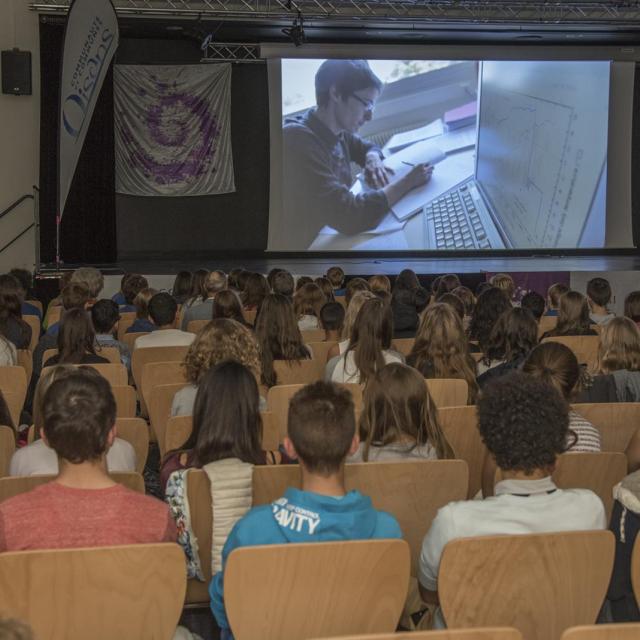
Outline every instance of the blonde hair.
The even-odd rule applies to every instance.
[[[455,457],[453,451],[440,426],[434,401],[431,397],[422,376],[412,368],[399,363],[391,363],[378,370],[370,379],[364,390],[364,404],[359,426],[361,440],[363,444],[363,460],[368,461],[371,446],[383,447],[390,444],[407,442],[407,450],[428,444],[434,447],[439,459]]]
[[[81,283],[86,286],[92,299],[96,299],[103,288],[104,284],[104,278],[101,272],[97,269],[93,267],[81,267],[73,272],[71,279],[71,282]]]
[[[189,348],[184,360],[185,376],[192,384],[197,385],[205,373],[213,366],[224,361],[230,360],[239,362],[251,370],[258,379],[261,371],[259,347],[255,335],[246,327],[234,320],[223,318],[218,318],[210,322],[197,334],[195,339]]]
[[[370,291],[359,291],[354,294],[349,303],[345,315],[344,322],[341,336],[343,340],[349,340],[354,326],[357,315],[364,303],[368,300],[377,299],[376,295]]]
[[[640,371],[640,328],[628,317],[616,317],[601,328],[599,347],[594,372],[601,374],[608,374],[618,370]]]
[[[305,284],[294,293],[293,301],[295,314],[298,319],[304,315],[312,315],[318,318],[320,317],[320,310],[327,300],[325,295],[322,290],[317,284],[311,282]]]
[[[489,281],[491,285],[495,287],[504,291],[508,296],[510,301],[511,301],[515,292],[515,283],[511,275],[504,273],[498,273],[493,276]]]
[[[155,289],[147,287],[139,291],[132,302],[136,308],[136,319],[148,319],[149,315],[148,310],[148,304],[151,299],[158,291]]]
[[[35,437],[39,438],[39,431],[43,426],[43,400],[46,393],[52,383],[61,378],[67,376],[72,372],[77,371],[77,368],[69,364],[63,364],[52,367],[48,367],[43,370],[36,387],[33,402],[33,423],[35,426]]]

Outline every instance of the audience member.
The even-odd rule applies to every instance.
[[[252,464],[273,464],[279,461],[278,452],[263,452],[262,447],[262,420],[260,415],[258,386],[254,372],[236,360],[225,360],[208,369],[199,380],[193,408],[193,431],[179,450],[168,452],[162,463],[160,478],[161,486],[165,488],[170,475],[176,470],[192,467],[200,468],[214,461],[233,458]]]
[[[247,281],[251,273],[243,268],[238,274],[236,279],[238,287],[238,294],[241,295],[244,290]]]
[[[328,360],[344,353],[347,349],[352,332],[355,320],[363,304],[368,300],[372,300],[378,298],[375,294],[367,290],[356,292],[347,307],[340,342],[336,345],[332,346],[328,354]]]
[[[465,309],[464,304],[459,297],[452,293],[443,293],[437,300],[438,303],[446,304],[451,307],[458,316],[461,322],[464,322],[465,313]]]
[[[514,373],[491,382],[478,400],[478,422],[482,441],[502,472],[502,479],[495,487],[495,496],[486,499],[453,502],[440,509],[425,538],[419,560],[418,577],[420,591],[424,602],[438,604],[438,575],[441,557],[446,544],[453,539],[490,535],[536,533],[600,529],[606,528],[606,516],[602,502],[592,491],[581,489],[564,490],[557,487],[551,478],[557,456],[565,450],[569,423],[568,406],[562,397],[548,384],[521,373]],[[437,626],[443,626],[443,619],[437,614]]]
[[[259,310],[265,297],[270,292],[268,283],[265,277],[258,273],[250,273],[246,281],[241,297],[242,303],[245,310]]]
[[[478,346],[470,345],[471,352],[486,352],[492,330],[498,319],[503,313],[511,308],[511,304],[507,295],[503,290],[494,287],[490,287],[479,294],[469,326],[469,340],[477,342]]]
[[[209,274],[209,271],[205,269],[198,269],[192,274],[191,289],[188,299],[183,303],[186,308],[203,301],[208,297],[204,287],[205,282]]]
[[[238,282],[238,277],[240,273],[245,269],[241,268],[234,268],[229,271],[228,277],[227,282],[228,280],[228,288],[232,291],[238,294],[240,293]],[[270,281],[269,282],[269,286],[271,286]]]
[[[171,412],[172,416],[192,414],[198,386],[204,375],[210,368],[224,361],[238,361],[252,371],[256,379],[260,379],[260,352],[256,337],[250,329],[234,320],[220,318],[212,321],[199,332],[187,352],[184,362],[186,380],[190,383],[177,392],[174,397]]]
[[[124,304],[119,307],[120,313],[136,312],[135,299],[139,292],[149,287],[149,283],[145,277],[139,274],[129,274],[126,280],[124,281],[122,291],[124,299]]]
[[[201,301],[195,302],[190,305],[186,308],[182,317],[181,328],[184,332],[187,330],[189,322],[196,320],[211,320],[212,314],[213,301],[216,294],[226,288],[227,284],[227,278],[225,272],[218,270],[214,270],[209,273],[203,283],[203,297]]]
[[[629,318],[633,320],[640,327],[640,291],[633,291],[626,296],[624,304],[624,315]]]
[[[187,346],[191,344],[195,338],[195,334],[175,329],[176,316],[177,310],[177,304],[171,295],[165,292],[161,292],[154,295],[149,302],[148,309],[151,319],[156,326],[156,330],[151,333],[139,337],[135,340],[134,349],[150,347],[171,346]]]
[[[183,270],[177,274],[172,287],[171,293],[176,303],[181,305],[186,303],[190,295],[192,287],[192,281],[193,277],[190,271]]]
[[[441,303],[434,303],[425,310],[411,351],[407,358],[407,364],[416,369],[425,378],[444,378],[465,379],[468,385],[468,403],[474,403],[478,388],[476,381],[476,361],[469,355],[467,341],[462,324],[457,314],[448,305]]]
[[[512,304],[516,288],[515,283],[511,275],[504,273],[498,273],[491,277],[490,282],[491,286],[495,287],[505,292],[510,302]]]
[[[22,315],[31,315],[36,316],[42,321],[42,314],[39,308],[31,304],[27,300],[29,297],[34,298],[36,293],[33,290],[33,279],[32,275],[28,270],[20,268],[14,268],[9,271],[9,275],[14,277],[17,281],[19,285],[19,296],[21,300],[21,309]]]
[[[105,458],[116,437],[115,424],[116,406],[109,384],[104,378],[78,370],[51,384],[43,399],[43,439],[58,457],[59,473],[55,480],[28,492],[9,499],[0,504],[0,551],[5,551],[102,546],[175,541],[177,536],[176,528],[166,505],[156,499],[130,490],[115,482],[106,472]]]
[[[422,288],[415,273],[409,269],[404,269],[398,276],[395,281],[392,294],[391,305],[394,332],[393,338],[409,338],[414,337],[419,323],[419,315],[429,303],[430,296],[426,289]]]
[[[261,353],[261,382],[269,387],[277,385],[277,377],[274,367],[274,361],[279,360],[290,361],[307,359],[313,356],[309,347],[304,345],[296,319],[293,306],[286,296],[279,294],[271,294],[266,296],[256,321],[255,330]]]
[[[332,285],[334,296],[344,296],[346,292],[344,286],[345,274],[342,268],[338,266],[333,266],[328,269],[326,276]]]
[[[603,278],[597,277],[590,280],[587,284],[587,295],[590,311],[590,319],[592,323],[599,325],[605,325],[616,315],[608,310],[607,306],[611,300],[612,294],[609,282]]]
[[[457,288],[461,286],[459,277],[455,274],[447,274],[442,276],[438,280],[436,290],[433,292],[436,300],[439,301],[442,296],[448,293],[452,293]]]
[[[555,342],[548,342],[539,345],[532,350],[525,361],[522,368],[523,372],[551,385],[558,391],[567,402],[572,402],[581,385],[582,372],[575,354],[565,345]],[[569,431],[567,441],[567,452],[601,452],[600,434],[596,427],[571,408],[569,414]]]
[[[377,293],[380,291],[391,293],[391,283],[389,278],[385,275],[373,275],[368,280],[368,284],[372,292]]]
[[[89,308],[91,300],[90,291],[83,282],[71,282],[61,291],[61,303],[62,307],[61,318],[65,311],[73,309],[80,309],[85,310]],[[54,338],[54,343],[60,328],[60,321],[50,324],[45,335]]]
[[[537,333],[539,328],[530,310],[516,307],[503,313],[498,319],[490,335],[483,357],[478,363],[478,385],[482,389],[489,380],[506,374],[520,367],[529,353],[536,345],[538,341]]]
[[[21,289],[18,281],[15,277],[8,275],[0,275],[0,333],[3,337],[14,345],[16,349],[28,349],[31,340],[32,330],[30,326],[24,321],[22,317],[20,293]]]
[[[285,270],[279,270],[274,276],[272,290],[273,293],[285,296],[290,301],[292,301],[294,292],[294,280],[292,274]]]
[[[319,286],[312,282],[309,282],[298,288],[293,297],[294,310],[297,320],[298,326],[301,331],[310,330],[314,330],[319,328],[319,321],[320,309],[327,300]]]
[[[555,283],[548,288],[547,295],[547,311],[545,315],[550,316],[558,316],[559,312],[560,298],[571,289],[567,284],[561,283]]]
[[[309,284],[313,283],[313,279],[311,277],[307,276],[300,276],[296,279],[296,283],[295,290],[296,292],[306,285]]]
[[[216,294],[213,301],[212,310],[212,319],[225,318],[234,320],[244,325],[247,324],[244,318],[241,302],[237,294],[229,289],[226,289]]]
[[[97,345],[102,348],[114,348],[118,349],[121,363],[125,365],[129,372],[131,369],[131,355],[128,346],[122,342],[117,340],[114,336],[118,329],[119,315],[118,305],[111,300],[103,299],[97,301],[93,306],[91,310],[91,318],[96,335],[95,338]]]
[[[325,332],[325,341],[329,342],[332,341],[340,342],[345,319],[345,309],[340,303],[331,301],[324,304],[320,310],[320,323]]]
[[[152,288],[147,288],[140,291],[134,299],[134,305],[136,309],[136,318],[132,324],[127,329],[125,333],[149,333],[155,331],[157,327],[149,318],[148,306],[151,299],[158,291]]]
[[[477,300],[482,293],[487,290],[494,287],[488,282],[486,281],[482,281],[484,282],[479,282],[476,286],[474,292],[476,299]]]
[[[321,290],[324,295],[327,302],[331,302],[335,301],[335,296],[333,291],[333,287],[330,282],[326,277],[316,277],[314,282]]]
[[[591,327],[591,322],[587,300],[582,294],[576,291],[569,291],[561,296],[557,323],[555,328],[543,334],[541,339],[554,336],[565,336],[598,335]]]
[[[357,450],[359,442],[355,426],[354,408],[350,393],[332,384],[318,382],[301,389],[290,401],[288,417],[288,434],[283,444],[288,457],[299,459],[302,480],[302,490],[288,488],[284,496],[271,504],[253,508],[233,527],[222,552],[222,570],[215,575],[210,586],[211,608],[224,637],[230,637],[229,625],[224,608],[224,568],[230,553],[236,548],[253,545],[381,538],[400,538],[402,534],[396,520],[391,515],[374,509],[369,498],[356,491],[347,492],[344,483],[344,465],[347,455]]]
[[[463,286],[459,286],[451,292],[463,301],[465,313],[464,316],[464,322],[465,330],[467,329],[471,319],[476,302],[476,299],[472,291],[467,287]]]
[[[521,298],[521,307],[529,310],[532,314],[538,324],[545,311],[545,300],[543,296],[534,291],[529,291]]]
[[[283,269],[277,267],[276,268],[272,268],[267,275],[267,279],[270,290],[270,292],[273,292],[274,282],[275,275]]]
[[[49,320],[50,314],[53,309],[62,305],[62,297],[61,293],[65,287],[70,284],[73,272],[69,271],[65,271],[58,279],[59,295],[50,301],[43,322],[43,328],[47,328],[50,324]]]
[[[79,283],[85,285],[89,292],[89,296],[88,307],[91,307],[98,298],[104,286],[104,278],[100,270],[93,267],[82,267],[75,270],[71,277],[71,283]]]
[[[126,304],[126,302],[123,291],[126,281],[131,274],[125,271],[121,278],[120,285],[120,289],[111,298],[119,307]]]
[[[59,365],[48,370],[40,379],[36,390],[33,407],[33,421],[36,433],[36,439],[31,444],[16,450],[11,459],[9,469],[9,476],[26,476],[48,474],[57,475],[59,471],[59,462],[56,453],[49,445],[46,439],[42,435],[44,426],[43,415],[43,404],[45,395],[51,385],[56,381],[75,375],[77,371],[82,371],[86,378],[100,377],[99,373],[89,366],[82,366],[78,368],[69,365]],[[128,442],[116,436],[106,453],[106,464],[108,472],[134,472],[136,468],[136,455],[133,446]],[[78,434],[69,427],[70,431],[67,437],[72,437]]]
[[[17,363],[17,351],[15,345],[4,336],[5,335],[0,334],[0,366],[15,366]]]
[[[370,287],[365,279],[357,277],[351,279],[344,290],[344,294],[345,302],[348,307],[354,295],[359,292],[364,291],[370,291]]]
[[[391,362],[403,362],[404,358],[401,354],[391,350],[391,344],[393,332],[393,321],[390,307],[377,298],[364,302],[357,316],[348,346],[343,354],[328,361],[325,371],[325,379],[335,382],[352,383],[366,383],[375,372]]]
[[[359,426],[360,444],[356,452],[348,458],[349,462],[454,458],[453,450],[447,441],[438,421],[437,410],[421,375],[414,369],[399,363],[392,363],[383,367],[372,376],[365,388],[363,398],[364,404]]]

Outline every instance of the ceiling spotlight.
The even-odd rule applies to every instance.
[[[295,46],[298,47],[306,41],[303,22],[303,17],[300,11],[298,11],[297,16],[294,20],[291,27],[282,29],[283,34],[289,37]]]

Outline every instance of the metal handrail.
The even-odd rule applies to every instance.
[[[2,247],[0,249],[0,253],[1,253],[8,248],[15,242],[25,234],[26,232],[35,227],[35,223],[31,223],[31,224],[17,235],[9,242]]]
[[[34,199],[34,194],[24,194],[0,213],[0,219],[9,213],[19,205],[25,200],[30,199]]]

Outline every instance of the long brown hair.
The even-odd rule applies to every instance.
[[[58,361],[59,364],[76,364],[81,363],[85,354],[91,354],[96,355],[95,344],[95,334],[90,320],[85,310],[75,308],[64,312],[61,319],[57,342],[59,356]]]
[[[640,371],[640,330],[634,321],[626,317],[614,317],[607,324],[601,327],[599,347],[594,372],[601,374],[608,374],[618,370]]]
[[[589,308],[587,298],[577,291],[568,291],[560,297],[558,316],[556,327],[551,333],[553,335],[578,335],[590,332],[590,323]]]
[[[293,298],[295,316],[299,318],[304,315],[311,315],[319,318],[320,314],[320,310],[326,302],[326,297],[318,285],[312,282],[305,284],[296,291]]]
[[[243,291],[241,295],[242,302],[245,307],[260,307],[266,295],[268,295],[270,290],[267,279],[263,275],[256,273],[251,273],[247,278]]]
[[[454,453],[440,426],[434,401],[431,397],[422,376],[414,369],[399,363],[392,363],[383,367],[371,377],[365,389],[363,398],[364,404],[359,426],[361,440],[364,445],[363,460],[367,462],[372,445],[381,447],[394,443],[408,442],[408,450],[428,444],[434,447],[439,459],[454,458]]]
[[[363,304],[356,318],[349,344],[345,352],[343,364],[345,371],[349,352],[353,352],[355,366],[359,374],[359,383],[365,383],[377,371],[385,365],[383,351],[390,349],[393,332],[392,312],[390,306],[379,299],[375,298],[367,301]]]
[[[527,356],[538,342],[537,334],[538,326],[533,315],[528,309],[520,308],[511,308],[499,317],[490,335],[485,351],[484,363],[489,365],[491,360],[503,360],[507,362],[511,362]]]
[[[0,334],[4,335],[8,335],[8,323],[12,320],[20,325],[21,337],[21,342],[28,342],[31,333],[29,325],[22,319],[21,304],[22,302],[20,296],[21,290],[21,286],[18,280],[12,275],[0,275]]]
[[[212,306],[212,319],[223,318],[231,319],[243,324],[245,323],[241,304],[237,294],[229,289],[225,289],[215,294]]]
[[[455,378],[467,380],[469,390],[469,402],[474,401],[478,391],[476,379],[476,364],[474,359],[469,355],[467,339],[460,318],[453,308],[444,303],[434,303],[427,308],[423,314],[412,350],[407,358],[407,363],[419,371],[425,378]]]
[[[580,384],[582,377],[581,368],[574,353],[566,345],[553,341],[538,344],[530,353],[522,367],[522,371],[549,384],[558,390],[567,401],[571,401]]]
[[[292,304],[287,297],[281,294],[270,294],[265,297],[256,321],[255,333],[261,349],[262,363],[262,383],[270,387],[277,384],[277,377],[273,366],[274,360],[295,360],[306,359],[310,357],[307,349],[304,345]]]
[[[368,300],[376,299],[376,295],[370,291],[366,290],[362,291],[357,291],[353,296],[349,302],[346,311],[341,336],[343,340],[347,340],[351,338],[352,331],[357,316],[363,304]]]

